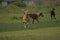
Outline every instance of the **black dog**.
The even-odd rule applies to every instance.
[[[55,8],[52,8],[51,13],[50,11],[51,20],[52,18],[56,19],[55,14]]]

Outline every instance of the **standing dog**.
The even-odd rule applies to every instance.
[[[23,21],[24,27],[27,28],[28,23],[30,19],[29,18],[29,14],[27,10],[24,12]]]
[[[56,19],[55,14],[55,8],[51,8],[53,9],[50,11],[51,20],[52,18]]]
[[[38,17],[42,16],[43,17],[44,16],[43,13],[39,13],[39,15],[34,13],[31,13],[29,14],[30,18],[34,19],[33,20],[33,25],[35,20],[39,23]]]

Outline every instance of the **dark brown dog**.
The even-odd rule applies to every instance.
[[[29,14],[30,18],[34,19],[33,20],[33,25],[35,20],[39,23],[38,17],[42,16],[43,17],[44,16],[43,13],[39,13],[39,15],[37,14],[31,13]]]

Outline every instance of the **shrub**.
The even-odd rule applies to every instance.
[[[17,16],[15,16],[11,19],[18,19]]]
[[[13,4],[19,7],[26,7],[26,5],[22,2],[16,2]]]

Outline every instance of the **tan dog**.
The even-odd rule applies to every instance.
[[[23,20],[24,27],[27,28],[28,23],[30,19],[29,18],[29,13],[27,9],[24,13]]]

